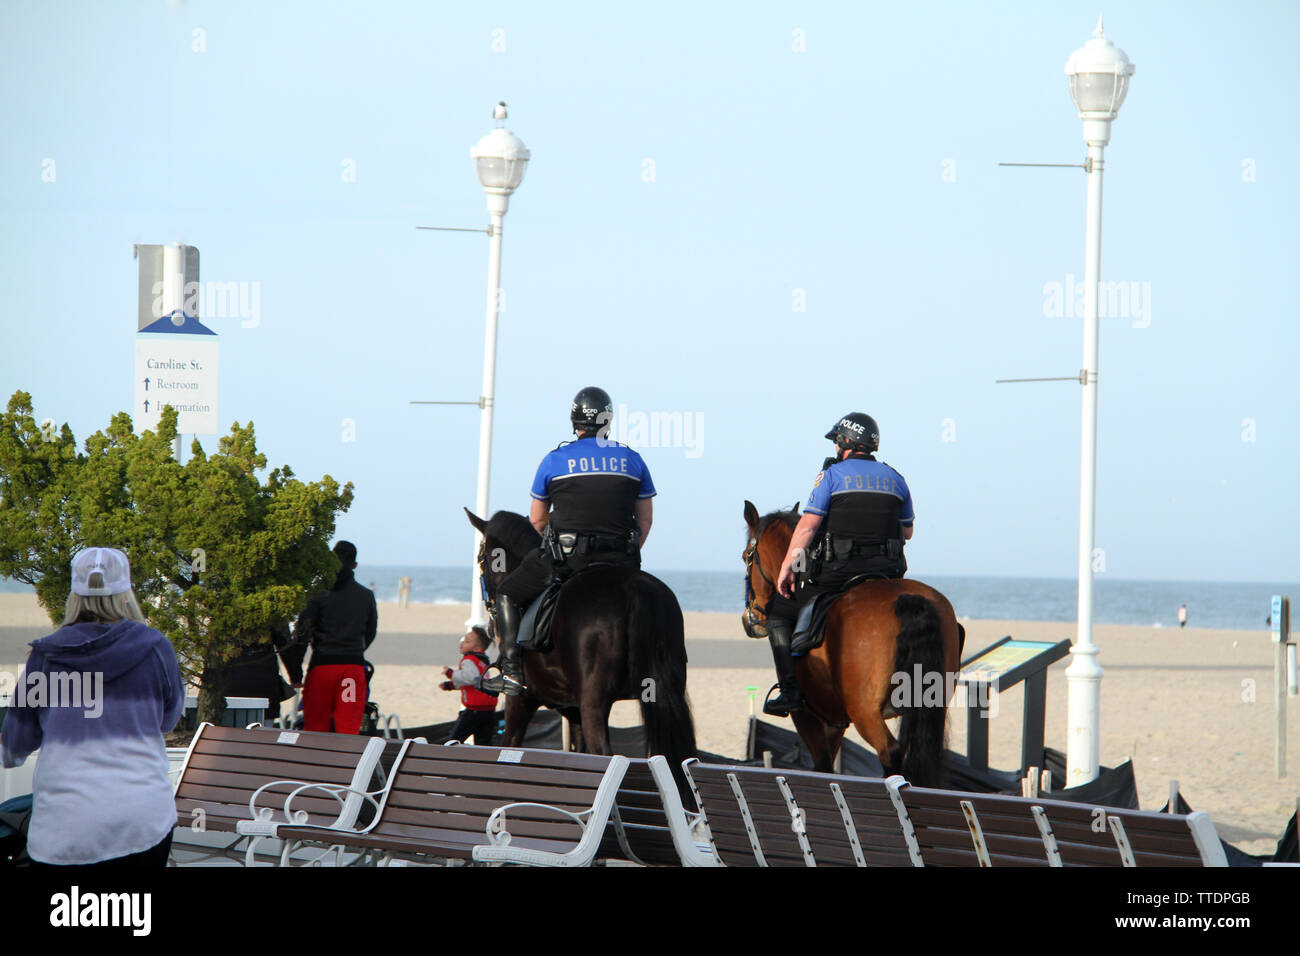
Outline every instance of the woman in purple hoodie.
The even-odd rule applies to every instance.
[[[90,547],[77,554],[72,563],[72,588],[62,629],[31,644],[32,649],[0,732],[0,749],[5,767],[17,766],[39,748],[26,850],[35,864],[165,866],[177,817],[163,736],[180,720],[185,695],[174,649],[158,631],[147,626],[131,585],[129,561],[120,550]]]

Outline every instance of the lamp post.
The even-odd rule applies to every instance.
[[[481,421],[476,506],[476,513],[484,519],[488,517],[497,333],[499,306],[503,217],[508,209],[510,196],[523,180],[530,153],[522,141],[502,125],[507,117],[506,104],[502,101],[493,110],[498,126],[484,136],[470,150],[478,178],[485,192],[491,220],[488,231],[490,242],[483,383],[480,399]],[[471,588],[471,614],[466,626],[486,626],[487,622],[477,559],[481,536],[476,530]]]
[[[1097,778],[1099,764],[1099,724],[1101,668],[1097,661],[1098,647],[1093,643],[1094,569],[1098,393],[1097,376],[1099,348],[1099,289],[1103,156],[1110,137],[1110,127],[1124,101],[1135,66],[1124,53],[1106,38],[1100,18],[1092,39],[1071,55],[1065,67],[1071,95],[1082,120],[1087,148],[1087,198],[1083,366],[1079,376],[1083,388],[1078,571],[1078,634],[1071,651],[1072,661],[1066,671],[1068,686],[1068,715],[1067,786],[1075,786]]]

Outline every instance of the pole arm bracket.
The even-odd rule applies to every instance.
[[[1077,376],[1021,378],[995,380],[995,384],[1013,383],[1068,381],[1077,382],[1082,385],[1097,382],[1098,378],[1097,373],[1091,373],[1086,369],[1081,369]]]
[[[465,405],[474,406],[480,409],[485,409],[494,405],[494,401],[484,396],[480,396],[477,400],[471,401],[441,401],[411,400],[408,404],[433,405]]]
[[[495,225],[489,224],[487,228],[448,227],[430,226],[416,226],[416,230],[443,231],[469,232],[484,233],[490,237],[495,234]]]
[[[1004,167],[1025,167],[1048,168],[1079,168],[1088,173],[1092,172],[1094,168],[1094,162],[1093,157],[1089,156],[1084,163],[1078,164],[1052,163],[1031,163],[1009,162],[999,162],[998,165]]]

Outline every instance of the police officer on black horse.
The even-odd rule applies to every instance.
[[[792,634],[801,609],[809,608],[819,594],[839,591],[854,577],[903,578],[907,568],[902,543],[912,537],[914,516],[910,492],[902,476],[887,464],[874,459],[879,445],[879,428],[872,417],[856,412],[844,416],[824,437],[835,442],[837,456],[827,459],[817,477],[800,521],[796,527],[776,582],[778,593],[768,606],[766,619],[781,693],[764,704],[764,713],[784,717],[804,704],[796,679],[794,657],[807,652],[807,634]],[[795,572],[801,572],[801,586],[795,591]]]
[[[525,691],[521,655],[516,642],[523,612],[558,577],[566,577],[592,564],[608,564],[640,568],[640,551],[651,529],[655,489],[647,467],[638,452],[607,438],[613,413],[611,397],[601,388],[585,387],[575,396],[571,408],[571,423],[578,438],[560,445],[543,459],[534,478],[529,520],[543,537],[542,545],[501,581],[496,594],[496,631],[501,641],[500,676],[482,679],[482,689],[520,697]]]

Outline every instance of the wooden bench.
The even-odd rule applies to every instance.
[[[657,755],[648,759],[630,758],[627,771],[619,788],[606,832],[597,854],[599,859],[626,861],[646,866],[720,866],[711,848],[697,842],[693,829],[701,818],[697,808],[684,805],[666,757]]]
[[[900,776],[882,780],[813,773],[685,762],[717,859],[729,866],[1227,866],[1226,855],[1207,813],[1181,815],[1099,807],[1065,801],[911,787]]]
[[[1199,810],[1185,815],[1103,807],[1057,801],[1033,801],[1043,805],[1063,866],[1182,867],[1226,867],[1228,863],[1222,844],[1209,814]]]
[[[351,833],[308,825],[280,827],[276,835],[285,842],[281,862],[287,865],[293,852],[303,845],[325,846],[337,852],[359,852],[369,861],[385,865],[397,860],[470,864],[589,865],[595,857],[627,767],[627,758],[548,751],[463,745],[442,747],[406,740],[397,759],[389,788],[384,793],[376,819],[362,831]]]
[[[1040,800],[913,787],[905,785],[898,790],[924,866],[1060,866],[1053,857],[1051,828]]]
[[[1200,811],[1185,815],[1094,806],[1064,801],[902,787],[900,793],[924,866],[1183,866],[1227,866],[1226,856],[1209,815]]]
[[[174,786],[179,828],[198,833],[232,834],[234,839],[203,856],[234,856],[239,845],[246,842],[242,861],[251,866],[259,838],[274,837],[277,825],[293,821],[327,829],[351,830],[366,803],[375,801],[367,796],[384,748],[383,740],[348,735],[267,729],[225,728],[206,723],[197,728]]]
[[[706,763],[691,758],[683,764],[704,819],[704,828],[720,863],[730,867],[815,866],[805,833],[799,831],[798,810],[789,797],[786,782],[787,771]]]
[[[801,771],[785,773],[786,785],[794,802],[803,814],[803,826],[817,866],[902,867],[918,865],[918,850],[905,814],[900,817],[900,789],[906,786],[901,776],[880,779]]]
[[[710,840],[720,860],[727,866],[919,866],[919,856],[911,839],[897,791],[905,782],[897,776],[884,780],[812,772],[705,764],[689,760],[685,765],[705,819]]]

